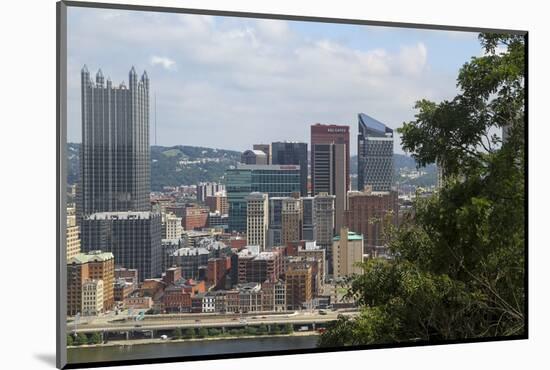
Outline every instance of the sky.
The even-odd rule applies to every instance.
[[[309,142],[310,125],[316,123],[349,125],[351,129],[351,155],[356,154],[357,114],[363,112],[395,129],[407,121],[414,120],[416,101],[424,98],[436,101],[453,98],[457,93],[456,78],[460,67],[472,57],[482,54],[476,33],[275,20],[68,7],[68,142],[81,142],[80,70],[85,63],[94,79],[98,69],[111,78],[114,85],[128,81],[129,70],[134,65],[139,76],[146,70],[150,80],[150,110],[151,145],[155,144],[154,126],[156,101],[157,145],[188,145],[237,150],[250,149],[252,144],[288,140]],[[395,138],[395,153],[402,153],[400,138]]]

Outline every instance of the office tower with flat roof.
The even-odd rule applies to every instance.
[[[335,217],[335,196],[327,193],[320,193],[314,197],[315,239],[318,247],[326,251],[326,270],[328,274],[332,274],[332,250],[334,233]]]
[[[377,251],[384,250],[387,243],[387,239],[384,234],[386,226],[392,225],[397,226],[398,216],[398,199],[397,192],[393,191],[379,192],[370,191],[368,185],[365,191],[352,191],[348,193],[348,206],[346,212],[346,225],[350,231],[363,235],[364,241],[365,253],[376,257]]]
[[[311,241],[315,240],[316,229],[315,210],[315,206],[314,197],[301,197],[302,205],[302,240]]]
[[[205,202],[208,197],[213,196],[218,193],[225,193],[225,185],[213,182],[202,182],[197,185],[197,200],[201,202]]]
[[[259,150],[247,150],[242,153],[241,158],[241,163],[245,164],[260,165],[264,165],[269,164],[268,161],[267,156],[263,151]]]
[[[371,186],[373,191],[390,191],[393,183],[393,130],[375,119],[363,113],[358,113],[358,182],[357,191],[363,191],[365,186]]]
[[[236,168],[231,168],[226,171],[226,178],[227,196],[229,207],[229,231],[246,232],[247,209],[246,196],[253,192],[259,192],[268,194],[269,198],[274,197],[287,197],[300,190],[300,166],[296,165],[253,165],[237,164]]]
[[[228,211],[227,197],[225,191],[221,192],[218,192],[211,196],[206,197],[205,203],[209,208],[210,212],[217,212],[223,215],[227,215]]]
[[[332,244],[334,233],[335,207],[335,196],[327,193],[320,193],[314,197],[314,209],[315,213],[314,216],[316,225],[315,234],[315,238],[317,245],[327,250]]]
[[[286,292],[286,297],[287,309],[290,310],[300,309],[312,301],[313,297],[313,269],[311,264],[304,263],[301,261],[296,262],[287,262],[288,267],[285,272]]]
[[[281,213],[281,231],[282,244],[286,245],[287,243],[299,241],[302,239],[301,233],[302,229],[302,203],[300,197],[288,197],[283,199]]]
[[[327,192],[321,189],[324,185],[319,184],[320,188],[317,187],[315,173],[317,173],[314,160],[316,151],[315,144],[345,144],[345,158],[344,177],[346,181],[345,187],[346,191],[350,189],[350,173],[349,169],[350,159],[350,143],[349,126],[345,125],[327,125],[318,123],[311,126],[311,137],[310,141],[311,149],[311,177],[312,195],[316,195],[320,192]]]
[[[76,223],[76,216],[73,214],[69,214],[67,217],[66,240],[67,254],[66,258],[68,260],[81,252],[81,248],[80,238],[79,234],[80,230]]]
[[[342,227],[338,236],[334,237],[333,244],[333,278],[339,278],[349,276],[353,274],[362,274],[362,268],[356,264],[362,262],[364,257],[363,236],[351,231],[346,227]]]
[[[67,315],[72,316],[82,312],[82,292],[83,284],[89,280],[101,280],[104,284],[102,288],[102,309],[107,310],[111,309],[114,304],[114,257],[112,253],[99,251],[92,251],[88,253],[80,253],[67,260],[67,275],[68,279],[67,284]]]
[[[266,245],[268,225],[268,196],[264,193],[254,192],[246,196],[247,208],[247,244],[252,245],[259,246],[262,251],[265,249]]]
[[[164,232],[163,239],[179,239],[182,237],[183,229],[182,222],[182,218],[175,215],[171,213],[167,213],[164,217]]]
[[[95,83],[91,80],[89,70],[84,66],[81,71],[81,92],[82,142],[80,156],[80,180],[77,198],[77,219],[99,212],[124,211],[150,211],[150,158],[149,135],[149,79],[145,71],[139,79],[133,66],[130,71],[128,87],[123,83],[115,87],[109,78],[105,79],[100,69],[96,74]]]
[[[266,154],[267,158],[267,164],[273,164],[271,159],[272,155],[271,146],[270,144],[254,144],[253,146],[253,150],[260,150],[264,152]]]
[[[314,147],[313,163],[315,167],[312,178],[315,184],[315,190],[316,194],[323,193],[327,193],[335,196],[335,227],[338,231],[344,224],[344,215],[346,204],[347,186],[346,182],[347,178],[345,175],[347,166],[346,161],[347,156],[345,144],[316,144],[312,146]]]
[[[104,312],[105,308],[104,307],[104,282],[101,280],[88,280],[83,283],[82,288],[82,316],[96,316]]]
[[[282,240],[282,208],[283,200],[287,197],[269,197],[269,217],[268,222],[269,226],[268,231],[268,239],[267,243],[269,247],[278,246],[283,245]]]
[[[300,165],[300,179],[301,183],[300,190],[300,195],[304,197],[308,195],[307,187],[308,175],[308,148],[307,143],[299,142],[273,142],[271,146],[272,156],[272,163],[282,165]]]
[[[117,266],[138,269],[139,281],[160,276],[161,272],[162,259],[161,236],[161,214],[146,212],[102,212],[90,215],[82,220],[82,244],[85,251],[99,249],[113,253]]]

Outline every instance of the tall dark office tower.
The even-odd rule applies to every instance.
[[[316,170],[314,161],[315,153],[315,144],[345,144],[345,162],[346,166],[345,168],[346,190],[350,190],[350,172],[349,168],[350,158],[350,149],[349,126],[341,125],[327,125],[316,123],[318,124],[311,125],[311,137],[310,141],[311,149],[311,176],[312,196],[316,195],[321,192],[326,192],[317,188],[315,181],[315,174]]]
[[[267,243],[269,247],[278,246],[282,245],[282,204],[285,197],[269,197],[269,225],[268,232]]]
[[[303,197],[307,196],[308,159],[307,154],[307,143],[297,142],[273,142],[271,146],[272,154],[272,164],[285,165],[300,165],[300,195]]]
[[[304,197],[300,200],[302,200],[302,239],[304,240],[311,241],[315,240],[316,231],[315,206],[314,197]]]
[[[371,186],[373,191],[391,191],[393,175],[393,130],[382,123],[361,112],[358,116],[358,184],[357,189],[362,192],[365,186]]]
[[[313,144],[312,149],[313,154],[312,161],[312,168],[315,167],[311,181],[315,183],[315,194],[324,193],[331,195],[335,195],[335,229],[337,233],[344,224],[344,214],[346,206],[347,182],[346,169],[349,168],[346,161],[348,152],[345,144],[331,143],[333,144]]]
[[[116,266],[138,269],[139,281],[150,278],[159,277],[162,272],[161,217],[159,213],[145,212],[100,212],[83,218],[81,224],[82,243],[84,251],[99,250],[113,253]]]
[[[149,135],[149,79],[145,71],[139,80],[133,66],[129,73],[129,85],[121,84],[115,88],[109,78],[105,79],[100,69],[96,74],[95,83],[91,80],[87,67],[85,65],[81,71],[82,144],[80,158],[80,183],[78,187],[77,216],[79,220],[83,217],[98,212],[123,211],[150,211],[150,158]]]

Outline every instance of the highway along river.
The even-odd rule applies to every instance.
[[[68,349],[68,363],[74,363],[129,360],[155,358],[189,356],[223,354],[239,353],[244,352],[272,351],[315,348],[319,337],[315,335],[303,336],[262,337],[252,338],[222,339],[196,341],[160,342],[144,344],[72,348]]]

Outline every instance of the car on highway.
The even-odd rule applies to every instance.
[[[199,319],[195,319],[196,324],[197,323],[201,322],[201,320]]]

